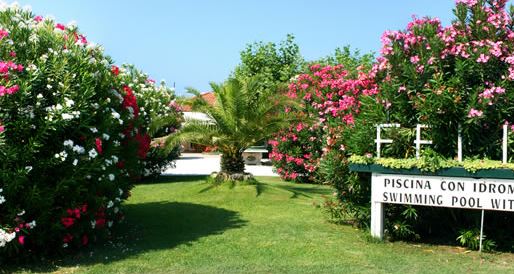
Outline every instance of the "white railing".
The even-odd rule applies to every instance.
[[[381,139],[381,132],[382,128],[399,128],[400,126],[400,124],[378,124],[376,130],[376,137],[375,142],[376,144],[377,158],[380,158],[381,156],[381,145],[384,144],[388,144],[393,143],[393,140],[391,139]]]
[[[387,128],[400,128],[400,124],[392,123],[386,124],[378,124],[376,127],[376,137],[375,141],[376,145],[376,157],[379,158],[381,157],[381,152],[382,144],[389,144],[393,143],[393,139],[382,139],[381,135],[382,129]],[[414,142],[416,149],[416,158],[420,158],[421,149],[421,145],[429,145],[433,144],[433,140],[425,140],[421,139],[421,131],[426,128],[430,128],[430,126],[422,124],[416,124],[416,138]],[[509,125],[504,123],[503,127],[502,150],[502,163],[508,163],[508,145]],[[463,162],[463,155],[462,128],[460,124],[458,127],[457,154],[458,161]]]

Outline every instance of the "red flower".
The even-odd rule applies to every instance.
[[[77,208],[73,210],[73,212],[75,216],[75,218],[79,219],[81,215],[80,212],[80,208]]]
[[[18,242],[22,245],[24,245],[25,241],[25,236],[22,235],[18,237]]]
[[[86,203],[82,205],[81,209],[82,213],[88,212],[87,211],[87,207],[88,207],[87,203]]]
[[[82,238],[82,245],[85,246],[87,245],[89,240],[88,241],[88,237],[85,233]]]
[[[61,223],[63,224],[65,228],[68,228],[74,224],[74,219],[70,217],[62,217],[61,219]]]
[[[116,76],[120,75],[119,74],[119,67],[118,67],[114,65],[112,65],[111,70],[112,73]]]
[[[139,143],[138,152],[138,157],[141,159],[145,159],[148,152],[150,148],[151,139],[149,135],[148,134],[142,135],[138,132],[134,138]]]
[[[104,227],[106,222],[105,218],[99,218],[101,219],[96,219],[96,227],[98,228],[102,228]]]
[[[73,236],[72,235],[68,233],[69,234],[67,234],[63,237],[63,241],[64,243],[68,243],[72,241],[73,240]]]
[[[130,107],[131,108],[132,108],[134,116],[137,118],[139,114],[139,108],[137,104],[137,100],[131,88],[127,86],[124,86],[123,89],[125,92],[126,93],[123,100],[122,106],[127,109]]]
[[[59,23],[55,25],[55,28],[59,29],[63,31],[65,30],[65,26]]]
[[[96,149],[99,154],[102,154],[103,151],[102,146],[102,140],[100,138],[96,138],[95,141]]]
[[[125,161],[119,161],[116,165],[119,169],[123,169],[125,166]]]

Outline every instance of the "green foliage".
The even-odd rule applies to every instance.
[[[371,69],[374,59],[374,53],[369,53],[361,54],[360,50],[356,49],[352,51],[351,46],[347,45],[343,47],[335,49],[334,54],[317,60],[307,62],[302,70],[303,71],[308,71],[308,69],[311,65],[318,64],[325,66],[329,65],[331,66],[342,65],[344,69],[348,71],[352,77],[357,77],[359,71],[368,71]]]
[[[474,173],[480,170],[497,169],[507,169],[514,170],[514,163],[503,163],[500,161],[485,159],[466,159],[461,162],[444,158],[437,154],[432,150],[425,150],[425,152],[419,159],[411,158],[406,159],[388,158],[381,158],[377,159],[372,157],[365,156],[353,155],[349,158],[349,162],[356,164],[377,164],[387,168],[396,169],[411,169],[416,168],[425,172],[435,172],[441,169],[456,167],[461,167],[469,172]]]
[[[234,72],[234,77],[242,81],[245,81],[250,78],[258,79],[258,84],[256,87],[259,91],[267,89],[275,90],[279,89],[283,89],[286,83],[300,72],[304,62],[300,52],[299,47],[295,42],[294,36],[288,33],[286,40],[282,41],[278,47],[275,43],[256,42],[252,44],[248,44],[245,49],[241,52],[241,64],[237,66]]]
[[[244,81],[232,78],[221,84],[210,83],[216,99],[215,105],[210,105],[201,97],[199,92],[193,89],[189,91],[196,95],[193,104],[193,110],[205,113],[211,121],[187,120],[183,128],[175,135],[171,135],[167,142],[173,145],[182,140],[188,140],[195,143],[216,147],[222,154],[222,171],[230,173],[244,173],[244,167],[242,153],[248,147],[267,140],[271,135],[287,125],[295,119],[282,111],[286,105],[295,105],[287,97],[269,90],[258,90],[259,78],[249,78]]]
[[[459,231],[459,235],[456,240],[463,246],[469,248],[473,250],[479,250],[480,244],[480,231],[477,227],[472,229],[463,229]],[[491,251],[495,249],[496,243],[492,240],[486,239],[486,235],[482,235],[483,240],[482,241],[482,251]]]

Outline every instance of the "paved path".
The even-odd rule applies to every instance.
[[[169,168],[162,174],[167,175],[208,175],[212,173],[220,170],[220,156],[218,155],[195,153],[183,153],[180,158],[176,160],[176,168]],[[245,168],[246,172],[250,172],[255,176],[278,176],[278,174],[274,173],[271,166],[262,166],[246,165]]]

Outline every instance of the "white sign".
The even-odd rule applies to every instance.
[[[508,211],[514,211],[514,180],[490,179],[480,179],[456,177],[444,177],[412,175],[380,174],[372,173],[372,203],[391,203],[442,207],[476,209]]]

